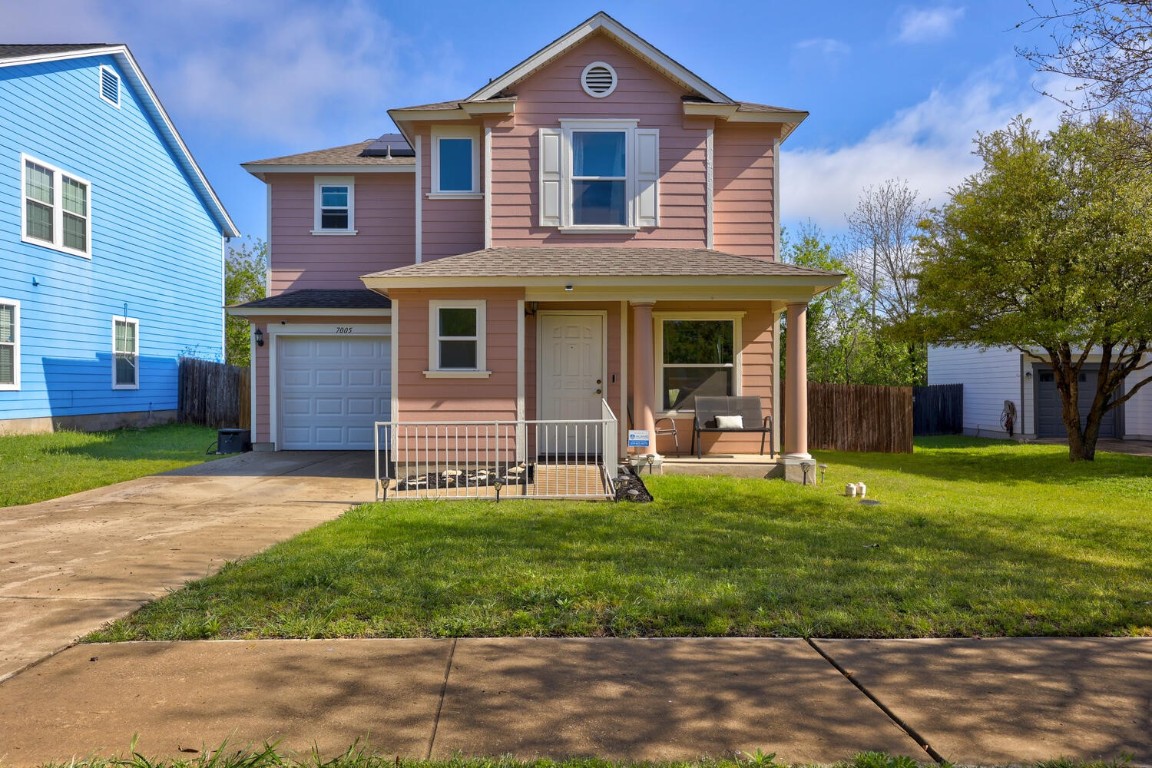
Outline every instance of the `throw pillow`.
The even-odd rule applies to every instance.
[[[716,417],[717,427],[721,429],[743,429],[743,419],[742,415],[719,415]]]

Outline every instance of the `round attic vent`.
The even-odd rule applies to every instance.
[[[597,98],[603,98],[609,96],[615,89],[618,83],[616,71],[607,63],[598,61],[591,63],[584,68],[581,77],[581,84],[584,91],[591,96]]]

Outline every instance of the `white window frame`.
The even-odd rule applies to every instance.
[[[13,308],[13,342],[0,341],[0,346],[11,346],[13,350],[13,379],[11,383],[0,381],[0,391],[19,391],[21,380],[20,364],[21,350],[21,331],[20,302],[15,300],[0,298],[0,306],[9,306]]]
[[[99,69],[98,91],[102,100],[111,105],[119,109],[121,105],[122,80],[119,74],[113,69],[105,65],[101,65]],[[106,75],[115,79],[117,97],[115,101],[109,99],[105,93],[104,84]]]
[[[733,384],[733,396],[742,395],[742,354],[743,348],[741,328],[745,313],[740,311],[703,311],[701,312],[653,312],[654,332],[654,370],[660,413],[666,415],[689,414],[694,413],[694,409],[663,409],[665,387],[664,376],[664,322],[669,321],[731,321],[733,325],[733,361],[731,365]],[[716,367],[710,364],[705,365],[699,367]],[[667,364],[683,366],[693,364]]]
[[[428,378],[486,378],[490,375],[486,363],[486,300],[434,300],[429,302],[428,328],[429,350],[429,369],[423,373]],[[439,311],[442,309],[473,309],[476,313],[476,337],[440,336]],[[476,367],[471,369],[442,367],[440,359],[440,342],[445,340],[473,340],[476,345]]]
[[[432,146],[431,161],[431,173],[429,198],[454,199],[471,199],[483,197],[480,186],[480,157],[479,153],[480,133],[478,129],[461,127],[437,127],[432,130],[431,139]],[[443,190],[440,186],[440,142],[444,139],[468,139],[471,144],[471,188],[467,190]]]
[[[638,121],[633,119],[561,119],[559,129],[540,128],[540,201],[539,222],[542,227],[556,228],[562,233],[585,234],[609,234],[630,233],[659,226],[658,182],[659,178],[659,129],[638,127]],[[574,225],[573,193],[574,169],[574,153],[572,149],[572,135],[576,132],[623,132],[625,136],[625,156],[627,212],[625,225]]]
[[[139,319],[121,316],[112,316],[112,389],[117,390],[138,390],[140,386],[140,357],[139,353],[140,337],[140,326]],[[134,348],[132,353],[134,364],[134,381],[130,384],[119,383],[117,377],[117,356],[123,353],[118,350],[116,331],[119,323],[131,325],[134,329]]]
[[[358,234],[355,225],[355,176],[316,176],[314,180],[314,222],[311,234],[319,236],[349,236]],[[340,187],[347,187],[348,197],[348,224],[346,228],[340,229],[322,227],[323,199],[323,187]]]
[[[90,259],[92,255],[92,235],[93,197],[92,184],[83,178],[31,156],[22,153],[20,162],[21,238],[23,242]],[[28,202],[27,189],[27,172],[29,163],[37,165],[53,174],[52,226],[53,230],[52,241],[31,236],[28,232],[27,209]],[[83,186],[86,191],[87,212],[84,218],[86,250],[81,250],[64,246],[64,233],[63,182],[65,178]]]

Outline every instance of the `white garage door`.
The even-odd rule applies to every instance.
[[[390,412],[390,343],[388,337],[281,337],[277,344],[280,429],[280,449],[330,450],[373,449],[373,422],[388,419]]]

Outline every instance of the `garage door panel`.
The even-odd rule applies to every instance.
[[[280,429],[280,447],[287,449],[372,449],[374,441],[374,422],[388,419],[391,407],[390,384],[390,341],[384,337],[295,337],[283,336],[278,339],[278,382],[281,420]]]

